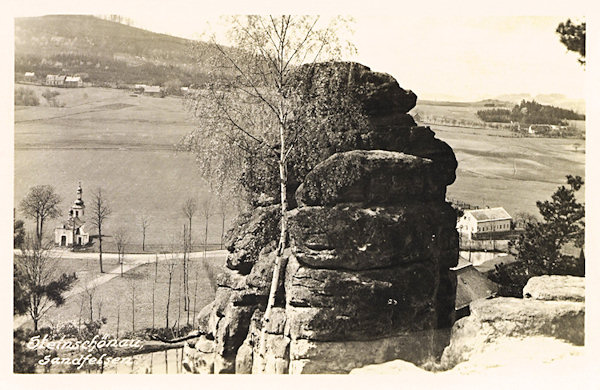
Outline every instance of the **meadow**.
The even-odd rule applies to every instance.
[[[105,223],[106,250],[115,250],[110,232],[121,226],[128,231],[130,251],[141,251],[142,234],[140,224],[140,215],[148,215],[151,220],[146,237],[147,250],[155,250],[180,240],[185,220],[180,208],[187,198],[196,197],[200,203],[211,196],[209,185],[197,175],[193,155],[174,152],[174,146],[180,138],[194,128],[179,97],[156,98],[144,96],[134,97],[124,90],[96,88],[64,89],[60,88],[26,86],[38,92],[41,102],[46,103],[41,95],[46,89],[61,92],[57,98],[66,107],[51,107],[46,104],[35,107],[18,107],[15,111],[15,177],[14,200],[16,206],[25,197],[30,187],[41,184],[51,184],[62,198],[61,209],[65,218],[75,198],[77,185],[81,180],[89,220],[93,190],[101,186],[113,212]],[[213,197],[213,209],[209,224],[208,243],[220,244],[222,225],[220,212]],[[204,241],[204,226],[199,210],[193,222],[193,240],[196,245]],[[62,222],[60,217],[47,224],[46,236],[51,236],[54,226]],[[227,210],[226,224],[235,216],[235,211]],[[26,221],[27,230],[33,228],[31,221]]]
[[[182,136],[192,130],[194,125],[178,97],[157,98],[144,96],[133,97],[125,90],[97,88],[63,89],[38,86],[26,86],[35,90],[43,104],[37,107],[15,107],[15,205],[24,197],[31,185],[52,184],[63,200],[61,207],[65,216],[75,196],[77,182],[81,180],[89,212],[92,190],[101,186],[114,211],[106,223],[107,235],[122,225],[129,231],[130,251],[141,251],[141,231],[139,218],[144,213],[152,218],[146,239],[150,252],[180,240],[184,222],[181,206],[188,197],[195,196],[202,200],[210,195],[210,187],[198,176],[192,154],[174,152],[174,146]],[[503,130],[431,125],[437,136],[453,148],[459,162],[456,182],[448,188],[448,197],[479,206],[503,206],[511,214],[523,211],[536,214],[535,201],[548,198],[558,185],[564,184],[566,174],[585,176],[585,141],[576,139],[540,138],[514,138],[510,132]],[[438,103],[426,101],[418,104],[411,114],[422,113],[467,120],[476,120],[475,112],[482,107],[482,103]],[[209,222],[208,242],[219,245],[221,236],[221,217],[215,208]],[[203,241],[203,224],[198,213],[193,226],[193,240],[197,245]],[[56,99],[65,107],[53,107],[41,96],[46,89],[60,92]],[[228,226],[237,212],[229,207],[226,220]],[[47,235],[60,221],[60,217],[48,224]],[[105,243],[108,250],[114,250],[110,236]],[[31,230],[32,224],[28,221],[26,226]]]
[[[103,332],[116,335],[118,329],[120,337],[128,332],[153,327],[152,296],[154,289],[154,324],[156,328],[166,327],[166,310],[169,282],[168,264],[171,260],[170,255],[159,255],[157,263],[150,261],[120,275],[117,261],[105,261],[105,271],[118,275],[107,282],[88,290],[92,295],[92,319],[107,318],[102,328]],[[213,300],[215,293],[215,283],[214,278],[220,271],[224,264],[225,258],[224,254],[208,252],[206,259],[201,258],[191,259],[189,271],[190,301],[189,320],[191,325],[200,309]],[[73,320],[76,325],[81,317],[81,323],[90,320],[89,294],[85,291],[67,298],[63,306],[51,308],[40,322],[40,326],[49,326]],[[183,305],[182,261],[176,258],[172,278],[169,313],[169,326],[184,326],[187,322],[187,314]],[[99,276],[97,259],[63,259],[59,264],[57,272],[76,272],[78,279],[75,285],[84,285]]]
[[[126,252],[141,252],[141,231],[139,218],[143,214],[150,216],[151,224],[146,234],[147,253],[180,244],[184,218],[180,208],[187,197],[194,196],[201,200],[210,196],[209,185],[198,176],[192,155],[174,152],[174,144],[194,127],[179,98],[132,97],[128,91],[102,88],[54,89],[61,93],[57,98],[64,107],[52,107],[40,95],[49,88],[27,86],[35,90],[43,104],[37,107],[15,107],[15,178],[14,199],[16,206],[32,185],[51,184],[62,198],[63,218],[74,199],[78,181],[82,182],[84,199],[90,218],[91,192],[101,186],[113,211],[105,225],[105,249],[115,251],[111,234],[117,227],[125,227],[130,237]],[[458,161],[457,179],[448,189],[448,197],[482,207],[503,206],[511,214],[522,212],[537,213],[535,201],[548,199],[557,186],[565,183],[565,174],[585,176],[585,141],[573,139],[541,138],[517,138],[503,130],[431,125],[437,136],[453,148]],[[155,291],[155,327],[164,327],[168,285],[166,262],[161,258],[157,268],[153,263],[143,264],[96,287],[93,300],[93,318],[107,317],[103,332],[113,333],[124,332],[152,326],[152,291]],[[196,304],[190,313],[190,318],[214,298],[214,277],[225,262],[225,256],[210,255],[206,260],[192,260],[190,276],[191,294],[196,289]],[[41,322],[42,326],[68,321],[87,320],[90,314],[88,298],[84,292],[69,297],[63,306],[51,309]],[[62,259],[57,272],[77,272],[79,285],[99,276],[97,259]],[[169,325],[187,323],[187,313],[181,309],[182,268],[180,262],[173,273]],[[428,102],[426,108],[459,119],[472,119],[477,107],[463,105],[456,107]],[[208,240],[217,250],[221,235],[221,217],[214,211],[209,223]],[[193,240],[197,245],[203,241],[203,223],[198,212],[193,225]],[[116,260],[106,260],[106,270],[118,274]],[[47,238],[61,218],[47,223]],[[228,226],[237,212],[230,207],[226,218]],[[135,327],[131,308],[135,306]],[[27,221],[27,228],[32,229],[31,221]]]
[[[536,200],[548,200],[559,185],[566,185],[566,174],[585,176],[585,141],[574,139],[542,138],[521,138],[511,137],[505,132],[498,130],[486,130],[432,125],[431,127],[439,138],[445,141],[453,148],[458,161],[457,178],[454,184],[448,187],[447,193],[449,198],[457,199],[472,205],[495,207],[502,206],[512,215],[521,212],[537,214]],[[585,187],[578,192],[578,198],[584,202]]]

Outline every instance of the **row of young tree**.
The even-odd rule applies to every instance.
[[[28,214],[36,216],[36,234],[25,235],[22,221],[15,221],[15,243],[20,249],[14,260],[14,315],[28,315],[33,323],[33,331],[15,330],[15,357],[14,364],[15,372],[34,372],[36,362],[40,357],[24,348],[30,336],[51,332],[51,337],[67,336],[83,339],[89,336],[91,330],[98,334],[102,325],[107,323],[107,318],[102,314],[103,300],[97,296],[98,287],[93,280],[81,280],[83,288],[80,294],[79,313],[76,324],[67,329],[50,330],[39,328],[40,321],[52,307],[59,307],[65,303],[64,294],[73,288],[78,279],[75,274],[58,273],[58,259],[52,249],[53,243],[43,240],[44,223],[50,218],[58,215],[59,198],[49,186],[34,187],[21,206],[23,211],[31,211],[27,206],[36,205],[36,211]],[[152,286],[152,326],[142,330],[136,322],[136,314],[139,310],[138,278],[131,273],[124,275],[123,270],[125,251],[128,241],[127,232],[120,227],[112,234],[118,251],[118,261],[121,266],[121,276],[127,279],[127,289],[119,296],[127,301],[111,302],[117,305],[116,321],[116,338],[125,333],[134,335],[136,331],[166,337],[175,337],[193,328],[197,311],[201,266],[207,277],[211,290],[215,291],[215,278],[206,256],[208,229],[208,220],[212,215],[209,202],[204,202],[200,209],[194,198],[190,198],[182,205],[182,212],[190,225],[184,224],[183,232],[179,238],[173,237],[168,248],[155,256]],[[198,210],[205,221],[204,256],[200,261],[191,262],[190,253],[192,246],[192,223]],[[164,308],[164,328],[158,325],[159,310],[156,299],[159,289],[159,256],[166,275],[166,304]],[[94,217],[100,220],[100,232],[102,224],[111,213],[105,195],[99,189],[94,196]],[[131,329],[122,329],[122,309],[128,310],[130,309]],[[140,222],[144,243],[146,230],[150,225],[150,219],[142,216]],[[175,323],[172,323],[174,290],[178,291]],[[181,275],[180,283],[175,283],[175,274]],[[193,272],[193,283],[189,281]]]
[[[27,313],[32,317],[36,331],[38,321],[52,304],[61,305],[61,293],[68,290],[75,280],[74,275],[54,275],[56,260],[50,252],[53,242],[44,242],[44,226],[47,221],[60,215],[59,205],[62,200],[50,185],[33,186],[20,205],[20,209],[25,216],[35,221],[35,234],[26,235],[23,221],[14,219],[14,245],[21,250],[15,259],[15,295],[29,302]],[[199,205],[194,197],[186,200],[182,207],[182,212],[188,223],[183,225],[182,244],[178,249],[173,243],[170,245],[171,261],[176,257],[176,252],[183,253],[183,263],[184,309],[189,310],[190,305],[189,272],[190,253],[192,249],[192,225],[195,215],[199,212],[204,222],[204,261],[206,261],[206,252],[208,245],[209,219],[213,216],[211,198],[207,198]],[[104,235],[102,229],[106,220],[113,213],[103,192],[99,187],[92,195],[92,223],[98,230],[98,250],[100,272],[104,273],[102,244]],[[117,251],[122,276],[126,249],[129,244],[129,236],[127,230],[119,226],[112,235]],[[142,236],[142,250],[145,251],[146,232],[151,222],[150,217],[142,214],[140,221]],[[220,205],[221,223],[221,248],[223,244],[227,202],[221,197]],[[169,264],[169,297],[174,267],[174,263]],[[20,314],[25,314],[24,310],[19,310]],[[162,251],[165,256],[168,251]]]

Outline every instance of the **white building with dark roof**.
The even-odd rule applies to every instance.
[[[75,88],[84,86],[83,85],[82,77],[78,76],[67,76],[65,79],[64,85],[67,87]]]
[[[69,218],[54,230],[55,236],[54,241],[57,246],[73,246],[73,244],[80,246],[85,245],[89,243],[89,233],[85,231],[85,222],[84,218],[85,208],[84,202],[82,199],[82,190],[80,183],[77,192],[77,197],[69,211]]]
[[[465,238],[471,239],[474,233],[490,233],[495,232],[510,231],[512,226],[512,217],[508,214],[504,208],[500,207],[490,208],[471,210],[465,210],[463,215],[457,223],[457,229],[460,235]]]
[[[45,84],[51,86],[64,86],[67,75],[55,75],[47,74]]]

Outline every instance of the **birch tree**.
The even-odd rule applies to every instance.
[[[203,45],[200,49],[204,59],[209,58],[213,60],[213,80],[206,88],[190,95],[189,108],[198,120],[200,126],[183,140],[182,145],[196,154],[201,173],[210,180],[231,183],[233,187],[240,188],[240,183],[245,184],[245,191],[257,193],[266,186],[278,187],[278,194],[281,211],[280,234],[271,286],[263,321],[268,323],[275,298],[287,236],[288,184],[288,160],[300,136],[298,127],[291,125],[300,100],[294,92],[294,72],[298,65],[340,58],[343,49],[353,50],[352,45],[344,44],[342,30],[346,29],[348,20],[337,18],[323,24],[318,16],[266,16],[252,15],[231,17],[229,36],[234,48],[228,48],[219,44],[213,39],[211,45]]]

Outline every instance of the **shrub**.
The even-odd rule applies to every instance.
[[[34,90],[28,88],[20,87],[15,88],[15,105],[26,106],[39,106],[40,102]]]

